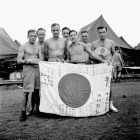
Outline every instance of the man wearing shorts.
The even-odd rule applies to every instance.
[[[37,35],[38,41],[35,43],[36,45],[41,47],[43,59],[44,59],[44,41],[46,34],[46,30],[42,28],[39,28],[37,31]],[[36,107],[39,114],[38,107],[39,109],[39,105],[38,101],[40,101],[39,95],[35,94],[32,94],[32,98],[31,96],[32,100],[30,101],[32,101],[30,110],[28,110],[30,111],[25,114],[29,116],[30,115],[32,115],[35,104],[36,104]],[[37,105],[36,103],[37,100]]]
[[[23,91],[22,108],[22,113],[20,119],[20,121],[25,121],[26,119],[26,108],[28,100],[28,96],[31,91],[32,94],[36,94],[39,95],[39,91],[40,81],[39,76],[40,78],[38,67],[38,62],[43,59],[41,47],[35,44],[37,36],[36,30],[29,30],[27,36],[29,40],[29,41],[24,44],[20,46],[18,53],[17,62],[23,64]],[[31,105],[33,102],[33,100],[35,100],[31,98]],[[35,103],[39,104],[39,101],[38,101]],[[32,105],[30,106],[34,107]],[[40,106],[38,105],[37,105],[38,107]],[[31,97],[35,97],[33,96],[32,96]],[[33,108],[32,109],[33,111]],[[39,111],[39,108],[38,109]]]
[[[105,50],[103,54],[104,55],[101,55],[102,59],[107,60],[111,62],[115,61],[114,60],[115,51],[115,47],[114,49],[115,45],[114,41],[106,38],[107,34],[107,27],[101,26],[97,28],[98,33],[99,35],[99,39],[93,42],[91,48],[92,51],[97,51],[95,50],[103,48]],[[118,112],[117,107],[116,109],[113,105],[113,101],[111,101],[112,95],[112,87],[111,85],[110,96],[110,105],[109,103],[110,110],[112,110],[114,112]],[[104,54],[105,52],[106,54],[105,56]]]
[[[119,82],[120,82],[121,73],[123,64],[123,61],[120,54],[120,50],[118,46],[116,46],[115,49],[114,64],[115,65],[114,74],[114,79],[116,83]]]
[[[51,25],[51,31],[53,35],[54,36],[50,38],[46,40],[45,39],[44,48],[44,55],[47,61],[48,60],[50,62],[65,62],[66,54],[66,46],[67,42],[65,38],[59,37],[60,31],[60,25],[57,23],[55,23]]]

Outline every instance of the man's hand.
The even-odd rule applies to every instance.
[[[106,62],[109,66],[110,65],[113,63],[109,60],[105,60],[105,64]]]
[[[67,41],[67,45],[69,48],[72,44],[72,41],[70,40]]]
[[[36,59],[28,59],[24,61],[26,62],[24,63],[29,64],[38,64],[38,60]]]

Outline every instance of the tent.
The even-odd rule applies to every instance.
[[[7,61],[12,61],[10,60],[16,61],[16,59],[18,52],[19,47],[12,39],[6,32],[3,28],[0,28],[0,62]]]
[[[133,49],[133,47],[129,44],[128,43],[122,36],[118,38],[120,38],[130,49]]]
[[[81,28],[78,34],[78,40],[81,41],[81,31],[85,31],[84,30],[88,31],[89,35],[89,43],[91,43],[99,38],[98,34],[97,29],[99,26],[103,26],[107,27],[107,33],[108,31],[107,38],[108,38],[114,41],[116,45],[120,47],[122,52],[121,54],[126,66],[140,66],[140,64],[137,62],[140,61],[140,55],[139,57],[140,52],[138,49],[137,51],[132,48],[134,47],[132,47],[125,41],[123,37],[119,38],[111,28],[105,20],[102,15],[99,18],[87,25]]]
[[[103,26],[107,27],[108,32],[107,37],[108,38],[114,41],[116,45],[117,46],[124,47],[122,48],[133,49],[129,47],[131,46],[129,46],[120,39],[111,28],[105,20],[102,15],[100,17],[91,23],[87,25],[86,26],[81,28],[78,34],[78,39],[80,42],[81,38],[81,31],[85,30],[88,31],[89,35],[89,43],[91,43],[99,38],[98,34],[97,29],[99,26]]]
[[[133,48],[136,50],[140,50],[140,43],[135,47]]]
[[[20,48],[21,44],[21,43],[16,40],[15,39],[15,42]]]
[[[13,71],[17,69],[16,64],[15,66],[16,63],[18,51],[19,47],[6,32],[3,28],[0,28],[0,78],[5,79],[9,79],[10,72],[11,74]]]

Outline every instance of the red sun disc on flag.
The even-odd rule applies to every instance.
[[[105,49],[103,48],[101,48],[100,51],[101,54],[104,54],[105,53]]]
[[[91,86],[88,80],[88,79],[81,75],[73,73],[69,74],[68,74],[61,78],[61,79],[58,85],[59,94],[62,101],[68,106],[73,108],[77,108],[82,106],[86,103],[89,98],[91,91]]]

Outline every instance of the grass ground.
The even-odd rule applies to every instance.
[[[113,95],[114,105],[118,108],[119,112],[118,113],[108,112],[108,114],[96,117],[79,118],[65,117],[55,115],[47,114],[42,114],[39,116],[34,115],[28,117],[26,122],[20,122],[19,119],[21,111],[22,90],[17,88],[17,86],[11,87],[1,87],[0,94],[0,140],[41,140],[140,140],[140,82],[136,81],[126,82],[119,83],[113,83]]]

